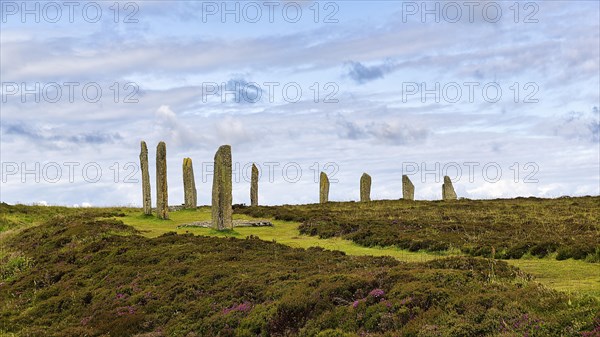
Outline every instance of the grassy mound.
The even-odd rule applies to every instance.
[[[502,261],[462,257],[450,258],[422,263],[402,263],[390,258],[347,256],[341,252],[318,249],[298,249],[249,237],[245,239],[205,237],[169,233],[152,239],[141,236],[132,228],[117,220],[104,218],[111,213],[76,211],[72,214],[55,216],[41,225],[24,229],[3,242],[2,269],[17,255],[28,262],[0,279],[0,332],[29,336],[130,336],[360,336],[473,336],[554,335],[575,336],[600,328],[594,319],[599,302],[592,298],[569,299],[566,295],[545,289]]]
[[[590,262],[600,262],[600,197],[581,197],[552,199],[523,198],[499,200],[461,200],[453,202],[431,201],[376,201],[365,203],[350,202],[291,206],[257,207],[236,207],[236,212],[257,217],[272,217],[276,219],[302,222],[300,229],[301,234],[316,235],[323,238],[339,236],[365,246],[395,246],[413,251],[445,251],[449,249],[458,249],[469,255],[490,257],[492,253],[498,259],[519,259],[525,254],[541,257],[555,253],[557,259],[584,259]]]

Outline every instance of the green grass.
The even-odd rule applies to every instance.
[[[126,211],[126,216],[121,220],[137,229],[144,235],[148,237],[156,237],[168,232],[191,233],[195,235],[229,237],[246,237],[252,235],[267,241],[273,241],[296,248],[321,247],[325,249],[342,251],[349,255],[362,256],[389,256],[405,262],[423,262],[446,256],[451,256],[461,254],[458,250],[435,253],[424,251],[414,252],[394,247],[364,247],[354,242],[337,237],[322,239],[315,236],[301,235],[298,230],[300,223],[291,221],[271,220],[275,227],[241,227],[235,228],[234,232],[220,232],[207,228],[186,228],[176,229],[178,225],[195,221],[208,221],[211,216],[209,207],[201,207],[196,210],[186,210],[175,212],[170,212],[170,220],[161,220],[155,217],[142,215],[140,209],[131,209]],[[551,288],[576,294],[584,294],[594,296],[600,299],[600,266],[595,263],[589,263],[571,259],[559,261],[552,256],[542,258],[535,257],[505,260],[510,264],[518,267],[535,277],[537,281]],[[233,219],[254,219],[251,217],[240,214],[235,214]]]
[[[18,274],[26,271],[31,268],[33,264],[31,259],[21,254],[14,252],[9,253],[2,251],[0,254],[0,261],[2,261],[2,265],[0,269],[0,282],[12,281]]]
[[[168,232],[191,233],[195,235],[229,237],[244,237],[252,235],[266,241],[275,241],[296,248],[302,248],[319,247],[330,250],[339,250],[351,255],[364,256],[391,256],[405,262],[423,262],[451,254],[442,252],[438,254],[423,252],[412,252],[391,247],[363,247],[351,241],[336,237],[323,239],[317,237],[299,234],[298,228],[300,224],[296,222],[269,219],[275,225],[271,227],[237,227],[233,231],[221,232],[208,228],[177,228],[178,225],[199,221],[207,221],[211,219],[210,207],[200,207],[196,210],[184,210],[170,213],[170,220],[161,220],[155,217],[142,215],[139,210],[129,210],[121,221],[132,226],[148,237],[156,237]],[[234,219],[245,220],[255,219],[249,216],[234,213]]]
[[[600,299],[600,265],[587,263],[579,260],[572,259],[560,261],[550,258],[539,259],[540,258],[524,258],[516,260],[507,260],[506,262],[534,276],[537,281],[553,289],[566,292],[574,295],[581,294],[586,294]]]
[[[276,219],[301,222],[299,232],[324,238],[341,237],[365,246],[395,246],[413,251],[425,250],[435,252],[458,250],[473,256],[491,257],[492,251],[497,259],[517,259],[527,254],[543,257],[553,254],[559,260],[571,258],[585,260],[589,262],[600,262],[600,197],[557,198],[555,199],[523,198],[487,200],[461,200],[449,202],[437,201],[384,200],[368,202],[333,202],[322,204],[247,207],[241,206],[234,207],[236,212],[257,217],[271,217]]]

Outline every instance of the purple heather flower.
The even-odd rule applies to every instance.
[[[234,311],[247,312],[251,309],[252,304],[249,302],[245,302],[237,305],[233,305],[233,306],[229,308],[223,309],[223,313],[226,314],[227,314]]]
[[[376,298],[380,298],[384,296],[385,294],[385,293],[382,289],[376,288],[378,289],[373,289],[369,294],[369,296]]]
[[[400,304],[403,305],[408,304],[406,303],[412,302],[413,299],[411,295],[410,297],[405,298],[401,300]]]
[[[132,306],[128,306],[124,307],[121,307],[117,308],[117,315],[120,316],[126,315],[129,314],[135,314],[135,308]]]
[[[251,304],[249,302],[245,302],[243,303],[238,305],[236,309],[238,311],[246,312],[250,310],[251,308]]]

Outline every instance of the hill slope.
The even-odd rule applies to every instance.
[[[0,285],[0,317],[5,333],[16,333],[20,336],[128,336],[284,336],[289,335],[318,336],[470,336],[479,335],[502,336],[520,335],[541,336],[554,335],[577,336],[582,332],[600,328],[594,320],[599,302],[593,298],[577,299],[541,287],[517,270],[500,261],[459,257],[420,263],[402,263],[390,258],[354,257],[338,252],[319,249],[296,249],[250,237],[245,239],[203,237],[170,233],[154,238],[139,236],[135,229],[109,217],[123,215],[119,210],[71,210],[69,215],[52,217],[43,224],[25,229],[3,239],[2,278]]]
[[[495,259],[517,259],[526,254],[542,257],[554,253],[559,260],[571,258],[600,263],[600,197],[581,197],[552,199],[525,198],[490,200],[461,200],[452,202],[388,200],[364,203],[346,202],[322,204],[263,207],[236,207],[236,212],[257,217],[271,217],[278,219],[303,222],[299,229],[302,234],[315,235],[324,238],[338,236],[368,247],[377,246],[395,246],[412,251],[424,250],[433,251],[459,250],[468,255],[490,257],[493,250]]]

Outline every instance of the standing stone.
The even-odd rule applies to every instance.
[[[413,184],[407,175],[403,175],[402,178],[402,187],[403,199],[406,200],[414,200],[414,186]]]
[[[251,185],[250,192],[251,206],[258,206],[258,185],[259,173],[258,169],[255,164],[252,165],[251,174]]]
[[[319,197],[320,203],[326,203],[328,202],[329,188],[330,185],[329,180],[327,176],[324,172],[320,172],[320,192]]]
[[[214,158],[214,169],[212,195],[212,225],[214,229],[221,230],[228,228],[233,228],[232,215],[232,169],[231,146],[227,145],[223,145],[217,151]]]
[[[453,185],[449,177],[448,176],[444,176],[444,182],[442,186],[442,198],[444,201],[451,200],[457,200],[457,196],[453,187]]]
[[[360,201],[363,202],[367,202],[371,201],[370,197],[371,183],[371,176],[365,173],[362,174],[360,181]]]
[[[141,141],[140,164],[142,176],[142,185],[143,207],[143,211],[145,215],[152,215],[151,194],[151,190],[149,173],[148,164],[148,151],[147,146],[145,141]]]
[[[157,217],[161,219],[169,219],[168,202],[168,195],[167,174],[166,151],[166,144],[162,141],[157,145],[156,160],[157,192]]]
[[[197,193],[194,176],[192,162],[191,158],[183,158],[183,173],[184,195],[184,208],[197,208]]]

